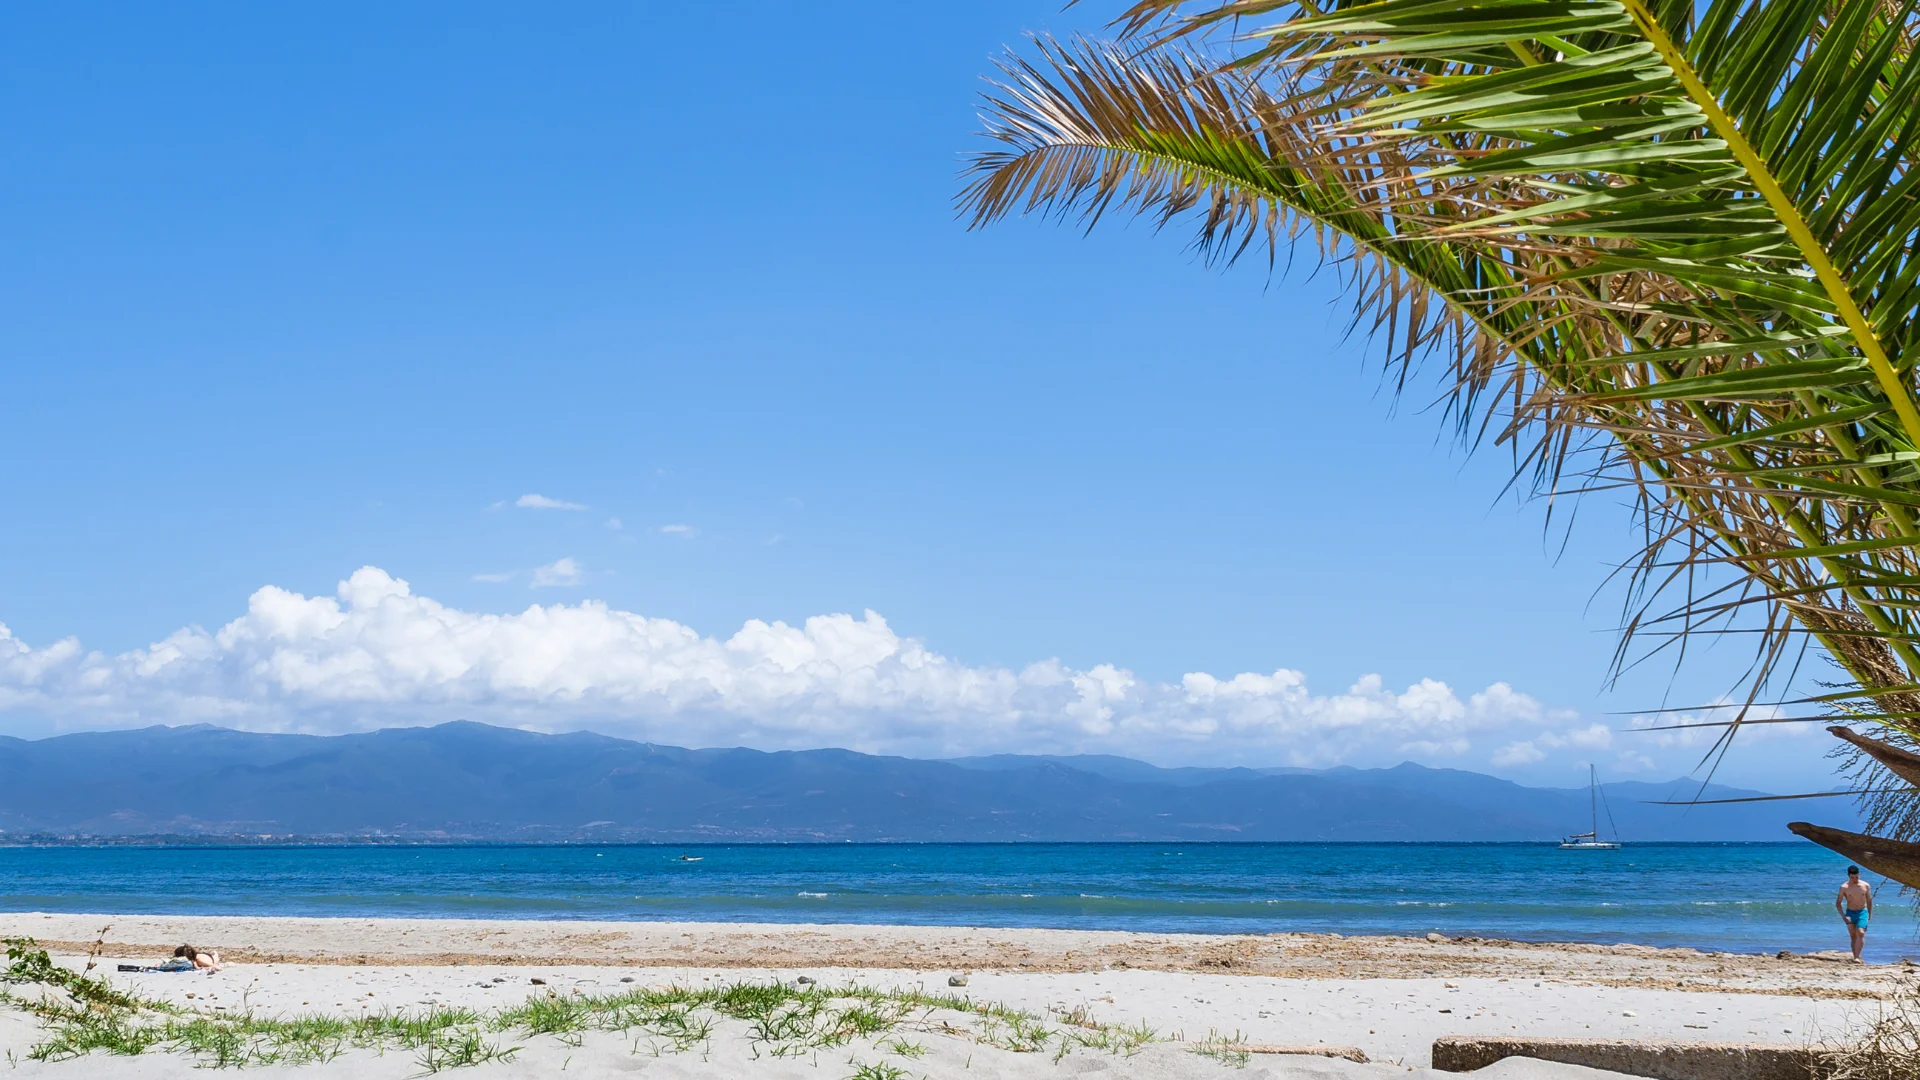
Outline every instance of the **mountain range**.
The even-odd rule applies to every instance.
[[[940,761],[823,750],[684,749],[584,733],[547,735],[466,722],[331,736],[248,733],[204,725],[71,734],[37,740],[0,738],[0,842],[144,837],[527,841],[1544,841],[1588,827],[1588,789],[1534,788],[1471,772],[1406,764],[1384,769],[1162,768],[1122,757],[998,755]],[[1612,822],[1624,840],[1788,840],[1784,822],[1810,814],[1803,802],[1684,807],[1650,805],[1655,799],[1734,798],[1762,793],[1679,780],[1663,783],[1619,782],[1602,785]],[[1844,798],[1815,802],[1817,819],[1850,828],[1856,817]]]

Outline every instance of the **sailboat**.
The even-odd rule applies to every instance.
[[[1618,841],[1602,841],[1598,835],[1597,822],[1600,794],[1597,783],[1597,768],[1590,764],[1590,790],[1591,828],[1589,832],[1569,835],[1558,844],[1559,848],[1565,850],[1609,850],[1618,849],[1622,846]],[[1609,809],[1609,818],[1611,823],[1611,815]]]

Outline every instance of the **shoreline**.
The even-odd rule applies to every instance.
[[[1233,840],[1184,838],[1075,840],[950,840],[809,838],[805,839],[656,839],[600,840],[589,838],[541,840],[367,835],[320,836],[243,834],[211,835],[163,833],[66,837],[58,834],[19,834],[17,840],[0,833],[0,849],[121,847],[162,849],[355,848],[379,846],[422,848],[698,848],[735,847],[934,847],[1147,846],[1220,847],[1281,846],[1343,847],[1388,846],[1428,848],[1503,846],[1556,848],[1560,838],[1497,840]],[[1775,840],[1634,840],[1630,847],[1707,846],[1765,846],[1804,847],[1805,841],[1791,836]]]
[[[1915,968],[1911,963],[1853,965],[1839,952],[1763,955],[1637,945],[1517,941],[1469,937],[1354,936],[1310,933],[1219,934],[845,923],[774,923],[110,914],[0,913],[0,937],[31,937],[56,954],[83,954],[97,947],[116,956],[165,955],[183,940],[216,950],[236,963],[366,967],[451,967],[483,965],[790,970],[819,968],[962,973],[980,971],[1034,974],[1065,974],[1129,970],[1296,979],[1530,978],[1599,986],[1864,999],[1885,997]]]
[[[1007,927],[1243,937],[1278,932],[1380,936],[1442,934],[1545,944],[1621,942],[1760,955],[1827,950],[1846,940],[1829,908],[1827,853],[1804,843],[1660,844],[1626,854],[1569,856],[1544,844],[1253,844],[1220,842],[1202,846],[945,844],[644,846],[338,847],[259,849],[16,849],[2,862],[17,874],[6,907],[85,913],[203,914],[604,922],[719,922]],[[1879,963],[1913,955],[1913,912],[1894,904],[1877,915],[1868,956]],[[1485,888],[1486,880],[1529,881],[1525,896]]]

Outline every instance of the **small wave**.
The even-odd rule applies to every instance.
[[[819,892],[799,891],[796,896],[806,898],[828,898],[831,894],[823,892]]]

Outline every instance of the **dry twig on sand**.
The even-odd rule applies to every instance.
[[[1909,983],[1896,995],[1882,1003],[1880,1016],[1862,1037],[1834,1052],[1829,1080],[1909,1080],[1920,1075],[1920,985]]]

